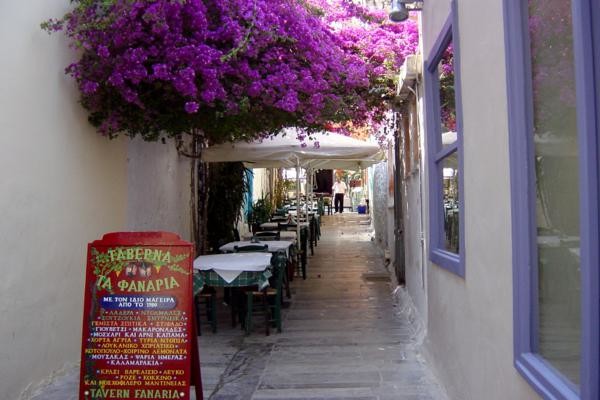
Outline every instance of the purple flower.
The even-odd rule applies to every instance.
[[[79,83],[82,104],[93,116],[94,124],[110,137],[124,131],[133,136],[140,133],[153,140],[165,131],[175,134],[203,129],[211,139],[265,137],[287,126],[319,128],[333,121],[340,124],[340,131],[372,126],[374,131],[387,111],[386,98],[394,94],[393,76],[406,57],[416,52],[418,45],[417,23],[410,20],[402,24],[389,24],[384,12],[356,5],[352,0],[309,0],[302,2],[283,0],[213,0],[209,1],[137,0],[111,0],[106,7],[101,0],[80,2],[60,20],[50,20],[46,25],[49,30],[63,29],[73,46],[80,50],[81,58],[65,71]],[[193,117],[201,109],[206,118]]]
[[[189,101],[185,103],[185,110],[188,114],[192,114],[197,112],[199,108],[199,104],[197,102],[193,101]]]
[[[100,85],[96,82],[90,81],[84,81],[81,85],[81,89],[84,94],[92,94],[96,92]]]
[[[103,58],[107,58],[110,57],[110,52],[107,46],[103,45],[99,45],[97,49],[97,53],[99,57]]]
[[[159,63],[161,64],[156,64],[152,65],[153,75],[156,79],[167,80],[169,77],[169,71],[167,65],[163,63]]]

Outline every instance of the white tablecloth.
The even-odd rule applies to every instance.
[[[289,258],[289,248],[293,245],[293,241],[279,240],[281,241],[260,241],[260,243],[253,243],[250,241],[237,241],[228,243],[220,247],[219,250],[223,252],[234,252],[234,246],[261,245],[268,245],[268,251],[272,253],[276,252],[280,250],[284,250]]]
[[[263,271],[270,266],[271,257],[271,253],[258,253],[234,253],[211,255],[205,255],[197,257],[193,263],[193,268],[200,270],[213,270],[223,278],[227,283],[231,283],[238,276],[245,271]]]

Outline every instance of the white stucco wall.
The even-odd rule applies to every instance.
[[[253,174],[253,203],[269,194],[269,178],[270,180],[269,170],[265,168],[252,168]]]
[[[428,266],[428,297],[429,323],[427,347],[437,371],[452,398],[466,400],[538,399],[538,397],[517,372],[513,366],[511,229],[508,139],[506,100],[502,0],[469,0],[459,2],[459,26],[464,132],[464,169],[462,176],[465,181],[464,197],[466,260],[466,279],[461,278],[434,265]],[[449,9],[438,2],[427,2],[423,17],[424,52],[427,57]]]
[[[382,251],[388,250],[388,170],[387,161],[372,166],[373,176],[372,180],[373,186],[372,190],[370,191],[372,198],[370,202],[370,209],[372,217],[372,222],[375,232],[375,242]],[[393,224],[393,219],[389,219],[389,224]]]
[[[426,271],[426,254],[424,249],[422,240],[421,205],[420,170],[405,179],[404,190],[404,236],[405,248],[406,288],[411,297],[419,316],[423,322],[427,322]]]
[[[192,159],[178,155],[174,144],[170,141],[165,144],[159,143],[149,143],[137,138],[128,143],[128,189],[127,226],[129,230],[148,230],[169,231],[177,233],[185,240],[192,240],[191,229],[191,210],[190,206]]]
[[[0,400],[16,400],[30,383],[38,382],[67,363],[79,359],[85,258],[87,242],[99,238],[105,231],[122,230],[125,226],[126,182],[126,147],[124,141],[110,141],[98,135],[88,123],[73,83],[62,71],[73,57],[62,35],[49,36],[39,28],[40,22],[49,17],[62,15],[70,3],[60,0],[35,0],[26,2],[0,1],[0,14],[4,16],[0,29],[0,46],[2,53],[0,60],[0,127],[2,142],[0,161],[0,251],[2,255],[0,287]]]
[[[424,327],[427,327],[428,314],[427,295],[427,243],[425,239],[427,210],[424,190],[426,183],[424,176],[425,154],[424,146],[425,142],[422,83],[420,79],[415,86],[415,90],[417,98],[416,105],[416,115],[407,115],[412,120],[409,124],[410,129],[416,129],[419,133],[410,131],[411,140],[418,138],[418,146],[420,150],[419,162],[411,158],[412,167],[411,172],[404,180],[403,188],[405,257],[406,269],[406,288],[409,294]]]

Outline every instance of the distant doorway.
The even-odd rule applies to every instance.
[[[329,195],[333,194],[332,193],[333,179],[333,170],[329,169],[324,169],[316,172],[315,177],[316,177],[315,182],[315,186],[314,191],[317,193],[321,193]]]

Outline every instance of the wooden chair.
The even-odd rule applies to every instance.
[[[201,320],[203,315],[205,315],[212,328],[212,332],[216,334],[217,328],[216,303],[216,292],[214,288],[210,287],[204,287],[202,291],[195,296],[195,307],[198,336],[201,336]]]
[[[244,304],[245,299],[244,292],[238,288],[231,288],[231,313],[232,327],[235,327],[238,319],[242,324],[243,329],[245,326],[245,320],[246,304]],[[255,244],[251,244],[240,246],[234,246],[234,253],[257,252],[268,252],[268,245],[259,243]]]
[[[264,317],[265,329],[265,333],[268,337],[270,333],[270,327],[272,323],[275,326],[278,332],[282,332],[282,318],[281,311],[283,284],[286,267],[287,259],[285,251],[280,251],[274,253],[271,261],[272,267],[272,276],[269,280],[271,285],[263,290],[250,290],[246,292],[247,301],[246,302],[246,319],[245,323],[246,335],[250,334],[253,328],[253,315],[260,314]]]
[[[295,264],[297,268],[299,275],[302,275],[303,279],[306,279],[306,274],[307,252],[308,252],[306,230],[302,228],[300,231],[300,236],[297,240],[296,256],[296,260]],[[280,231],[296,231],[298,225],[294,222],[290,222],[292,223],[278,224]],[[289,280],[293,280],[293,278]]]

